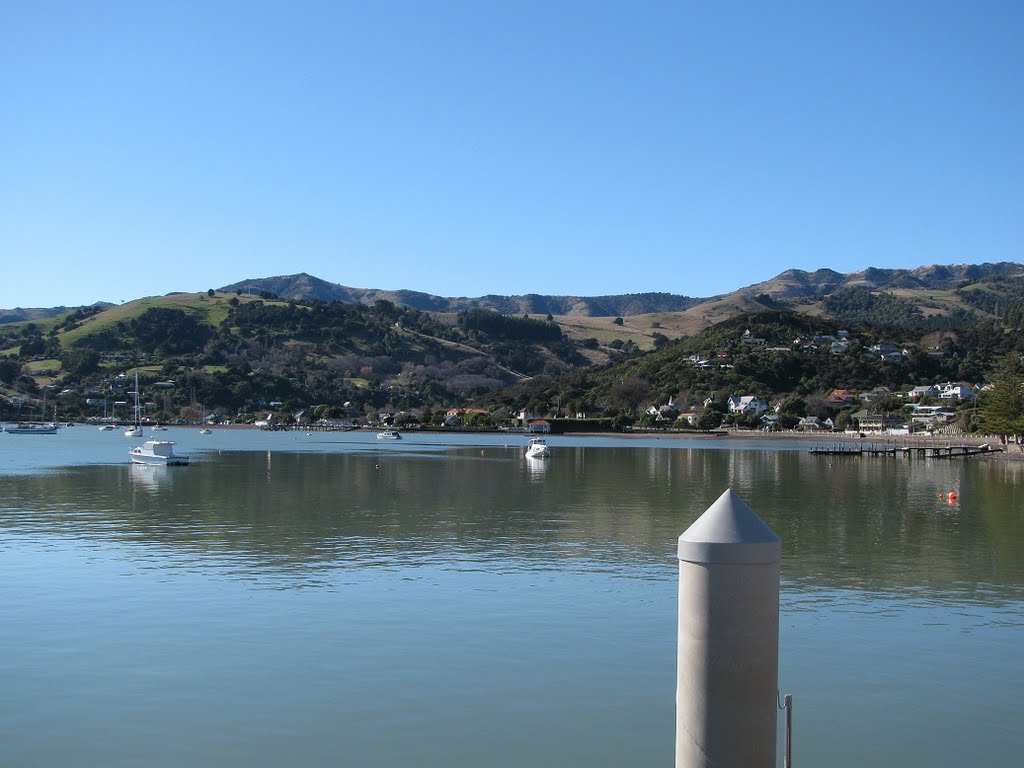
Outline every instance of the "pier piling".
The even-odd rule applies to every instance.
[[[679,593],[675,768],[710,768],[714,766],[734,766],[738,768],[772,768],[776,765],[779,599],[781,540],[731,488],[723,493],[678,539]]]

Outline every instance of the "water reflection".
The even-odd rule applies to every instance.
[[[545,458],[529,457],[525,457],[525,461],[529,478],[533,482],[542,482],[548,470],[550,460]]]
[[[734,488],[784,540],[784,577],[793,591],[835,588],[876,591],[914,589],[937,594],[1020,596],[1024,573],[1019,553],[1024,542],[1020,464],[854,459],[824,460],[801,453],[617,447],[598,449],[566,446],[550,460],[526,460],[518,448],[462,448],[419,454],[368,451],[346,453],[230,452],[209,455],[192,467],[84,466],[46,474],[0,478],[0,529],[8,535],[63,536],[133,543],[231,566],[236,573],[336,569],[409,563],[445,567],[471,562],[512,569],[609,569],[650,578],[674,579],[675,538],[728,487]],[[955,488],[960,496],[953,505],[942,495]]]
[[[173,481],[173,473],[179,469],[152,465],[131,464],[129,468],[129,476],[133,483],[142,490],[154,493],[169,489]]]

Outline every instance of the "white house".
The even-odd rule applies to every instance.
[[[939,398],[945,400],[961,401],[966,400],[973,399],[977,397],[976,393],[969,387],[961,385],[955,385],[947,388],[940,393]]]
[[[728,401],[728,408],[730,413],[759,414],[766,412],[769,407],[768,403],[765,399],[754,396],[731,396]]]
[[[926,397],[936,397],[940,394],[940,390],[936,387],[932,385],[916,386],[908,393],[908,398],[914,400]]]

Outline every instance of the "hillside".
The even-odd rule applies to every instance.
[[[193,417],[198,406],[234,417],[273,407],[296,411],[317,405],[321,412],[351,416],[382,409],[423,412],[477,403],[496,409],[530,401],[551,409],[553,403],[621,413],[675,393],[720,397],[730,391],[810,396],[833,387],[902,386],[925,379],[984,381],[999,354],[1018,347],[1024,303],[1024,266],[1003,264],[837,273],[788,271],[771,281],[678,310],[668,294],[598,297],[577,304],[571,297],[488,297],[518,309],[502,313],[482,305],[451,311],[461,300],[428,297],[447,311],[419,309],[382,297],[401,293],[355,291],[304,275],[252,283],[245,291],[167,294],[114,306],[81,308],[44,318],[0,325],[0,417],[12,418],[8,398],[36,404],[45,385],[62,392],[61,411],[78,418],[98,415],[103,400],[124,396],[116,377],[138,369],[147,393],[160,384],[151,406],[166,419]],[[849,353],[810,355],[793,338],[811,335],[850,338]],[[882,341],[900,348],[904,365],[885,365],[864,352]],[[750,350],[739,339],[747,331],[762,339],[762,350]],[[273,298],[282,290],[335,298]],[[623,310],[615,315],[592,314],[602,307]],[[523,311],[523,306],[565,310],[561,312]]]

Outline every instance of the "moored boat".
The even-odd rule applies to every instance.
[[[159,465],[163,466],[174,465],[188,465],[191,458],[187,455],[175,454],[173,450],[174,441],[164,440],[147,440],[140,446],[135,447],[129,450],[129,454],[133,462],[138,464]]]
[[[544,438],[534,437],[529,440],[529,445],[525,454],[527,458],[550,458],[550,450]]]
[[[141,423],[141,414],[140,397],[138,381],[138,372],[136,369],[135,376],[134,399],[134,422],[124,430],[124,437],[135,438],[143,436],[143,431]]]
[[[401,434],[397,430],[393,429],[385,429],[377,434],[377,439],[402,439]]]
[[[33,422],[20,422],[16,424],[9,424],[4,431],[10,434],[56,434],[59,427],[57,423]]]

